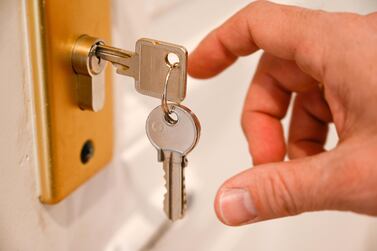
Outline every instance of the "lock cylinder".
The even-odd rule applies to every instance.
[[[105,101],[105,76],[104,69],[106,65],[106,61],[99,58],[95,55],[96,47],[99,45],[104,45],[104,40],[86,35],[82,35],[77,40],[73,48],[71,60],[72,66],[77,76],[77,92],[78,104],[81,109],[98,112],[103,108]]]

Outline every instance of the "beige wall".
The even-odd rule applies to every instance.
[[[3,80],[0,86],[0,112],[2,119],[0,134],[0,250],[118,250],[136,250],[146,242],[163,222],[164,217],[161,210],[163,188],[162,169],[156,161],[156,153],[144,135],[145,119],[151,109],[157,105],[159,101],[138,95],[133,88],[133,80],[120,76],[115,76],[116,116],[116,153],[112,164],[64,201],[56,206],[44,206],[39,203],[35,170],[37,166],[33,125],[33,106],[25,15],[25,1],[1,0],[0,5],[0,54],[3,59],[0,63],[0,73]],[[226,72],[213,79],[205,81],[189,80],[188,96],[184,103],[193,109],[202,121],[203,133],[200,144],[189,157],[189,166],[187,170],[187,184],[191,199],[191,207],[187,218],[173,226],[161,239],[154,250],[174,251],[179,250],[215,251],[240,250],[272,251],[313,250],[371,251],[377,249],[377,219],[347,213],[329,212],[305,214],[301,216],[262,223],[242,228],[228,228],[217,222],[212,207],[213,196],[221,182],[229,176],[251,165],[246,146],[239,124],[239,117],[245,92],[258,59],[257,55],[242,59]],[[114,0],[113,5],[114,12],[113,28],[114,44],[131,50],[137,37],[146,36],[183,44],[191,50],[202,36],[239,8],[249,2],[244,0],[172,0],[168,1],[152,0]],[[352,10],[365,13],[377,8],[377,2],[373,0],[354,1],[350,0],[302,0],[298,1],[284,1],[312,7],[333,10]],[[335,144],[336,137],[333,133],[329,141],[329,148]],[[218,102],[225,99],[229,102]]]

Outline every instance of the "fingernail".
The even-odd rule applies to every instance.
[[[229,189],[222,191],[219,198],[220,207],[220,216],[224,222],[229,225],[241,225],[249,222],[256,218],[257,215],[255,207],[249,192],[246,190],[239,188],[234,189]]]

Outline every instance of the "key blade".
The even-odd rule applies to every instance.
[[[139,72],[138,55],[132,52],[117,48],[111,46],[101,45],[97,45],[95,53],[97,57],[110,62],[116,67],[118,74],[134,77],[136,81],[139,76]]]
[[[173,221],[183,218],[186,208],[186,198],[185,185],[184,168],[187,162],[185,157],[178,153],[174,152],[163,152],[164,155],[163,164],[165,182],[166,192],[164,196],[164,209],[165,213],[170,220]]]

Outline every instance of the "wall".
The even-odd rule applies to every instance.
[[[180,222],[171,226],[165,223],[161,208],[163,190],[162,167],[156,160],[156,154],[144,134],[145,119],[151,109],[158,105],[158,101],[136,94],[132,80],[121,76],[115,76],[116,118],[116,151],[113,162],[105,169],[63,202],[55,206],[44,206],[39,203],[35,171],[37,166],[33,120],[32,84],[30,74],[25,11],[25,1],[1,0],[0,7],[0,54],[4,60],[0,62],[0,73],[4,80],[0,87],[0,112],[2,119],[0,134],[0,250],[136,250],[153,246],[154,240],[159,240],[153,250],[256,250],[260,251],[277,250],[331,250],[356,251],[376,249],[377,219],[348,213],[331,212],[311,213],[296,217],[277,220],[240,228],[229,228],[222,225],[216,220],[212,207],[213,197],[218,186],[229,176],[251,165],[246,146],[239,124],[239,117],[245,92],[258,59],[258,55],[241,59],[227,71],[214,79],[205,81],[189,80],[188,98],[183,102],[194,110],[201,120],[203,131],[200,143],[190,156],[186,175],[191,204],[188,216]],[[182,44],[191,49],[207,32],[248,2],[244,0],[194,0],[190,1],[116,0],[113,4],[113,24],[114,45],[130,49],[134,48],[134,41],[139,37],[150,37]],[[348,0],[318,1],[287,1],[288,2],[311,7],[332,10],[352,10],[365,13],[377,8],[377,3],[371,0],[357,1]],[[333,132],[327,147],[332,147],[337,140]],[[220,96],[228,102],[218,102]]]

